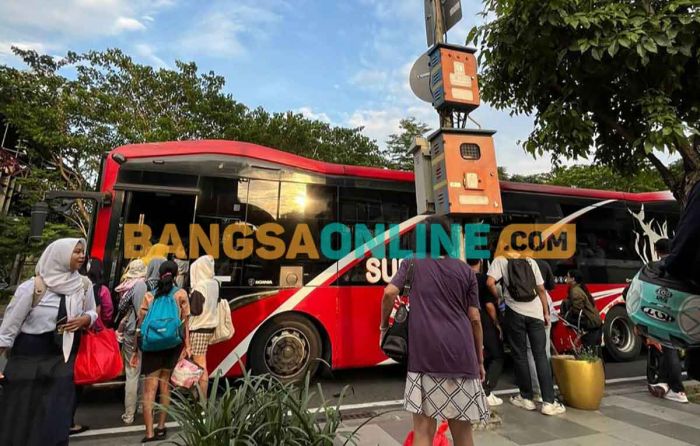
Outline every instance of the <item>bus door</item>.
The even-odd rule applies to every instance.
[[[149,241],[152,245],[160,242],[166,225],[172,225],[184,246],[186,253],[189,242],[189,226],[194,220],[197,197],[197,190],[193,189],[173,191],[168,191],[167,187],[152,187],[148,186],[138,190],[128,190],[118,191],[122,211],[117,213],[117,220],[112,222],[117,226],[113,232],[116,236],[110,256],[112,260],[110,272],[110,288],[114,288],[117,284],[122,273],[130,260],[124,258],[125,243],[133,243],[125,239],[124,224],[140,225],[150,229]],[[166,242],[172,244],[177,240],[170,240]]]

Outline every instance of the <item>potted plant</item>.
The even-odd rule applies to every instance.
[[[595,348],[574,346],[574,355],[556,355],[552,357],[552,365],[555,378],[566,405],[579,409],[588,410],[598,410],[603,397],[605,386],[605,375],[602,361]]]

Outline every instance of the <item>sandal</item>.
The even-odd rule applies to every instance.
[[[155,435],[152,437],[144,437],[141,441],[141,443],[146,443],[150,442],[159,441],[159,438]]]
[[[165,427],[163,428],[157,428],[154,430],[155,434],[155,437],[159,438],[163,438],[166,436],[167,432],[167,428]]]

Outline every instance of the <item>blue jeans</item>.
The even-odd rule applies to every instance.
[[[533,399],[533,389],[527,355],[529,341],[534,359],[537,376],[543,401],[550,403],[554,402],[554,393],[551,367],[547,355],[547,351],[545,327],[542,320],[522,315],[506,306],[505,319],[505,324],[512,352],[516,381],[522,397],[529,400]]]

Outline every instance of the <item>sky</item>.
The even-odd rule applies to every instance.
[[[3,0],[0,18],[0,63],[21,66],[21,62],[9,52],[11,46],[34,49],[45,54],[60,56],[70,50],[78,52],[118,47],[139,62],[157,67],[173,68],[176,60],[195,61],[202,72],[212,70],[226,78],[226,90],[237,100],[252,108],[260,106],[269,111],[293,111],[340,126],[364,127],[363,133],[383,147],[388,135],[397,132],[400,119],[412,115],[436,129],[438,118],[430,104],[415,97],[408,84],[409,71],[417,58],[427,50],[422,0],[217,0],[197,1],[175,0]],[[551,170],[549,157],[534,158],[517,145],[517,141],[526,139],[533,126],[533,118],[525,116],[511,117],[508,110],[498,111],[483,103],[471,116],[484,128],[496,130],[495,141],[498,162],[510,173],[526,174]],[[448,32],[448,42],[462,45],[469,29],[480,21],[481,0],[462,0],[463,19]]]

